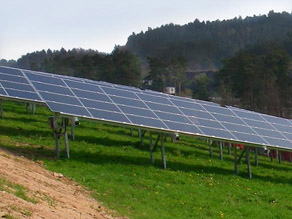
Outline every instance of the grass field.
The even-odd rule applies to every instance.
[[[243,160],[239,168],[239,176],[234,174],[233,156],[226,153],[227,149],[224,149],[224,161],[220,161],[218,148],[214,148],[214,159],[209,157],[209,147],[205,142],[189,137],[182,137],[182,141],[175,143],[165,142],[167,165],[167,170],[161,169],[161,156],[159,148],[155,153],[155,164],[150,164],[149,146],[146,133],[144,146],[140,146],[136,131],[131,137],[129,129],[118,127],[114,127],[86,121],[81,121],[81,125],[76,128],[76,141],[70,141],[71,159],[65,159],[64,144],[61,140],[62,151],[60,160],[55,160],[53,132],[48,127],[48,116],[53,115],[44,107],[37,107],[36,115],[26,115],[24,104],[4,102],[5,119],[0,121],[0,147],[19,153],[34,160],[43,160],[46,168],[55,172],[59,172],[83,185],[91,191],[93,196],[106,206],[116,211],[118,215],[134,218],[235,218],[243,217],[254,218],[291,218],[292,208],[292,164],[285,162],[279,165],[275,159],[272,163],[267,157],[259,157],[259,167],[253,167],[253,179],[247,179],[247,168]]]

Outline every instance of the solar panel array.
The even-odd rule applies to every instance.
[[[149,90],[143,90],[132,87],[67,76],[10,68],[4,67],[0,67],[0,96],[43,103],[47,104],[51,111],[60,113],[64,115],[69,115],[110,122],[142,127],[152,129],[183,133],[193,135],[253,144],[277,147],[292,150],[292,124],[290,120],[266,115],[232,107],[222,107],[215,103],[175,96]]]

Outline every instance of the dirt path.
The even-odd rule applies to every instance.
[[[21,218],[105,218],[112,218],[106,209],[102,207],[99,203],[90,196],[89,192],[84,189],[73,181],[68,179],[60,174],[50,172],[43,167],[41,163],[31,161],[25,158],[14,155],[0,148],[0,217]],[[20,186],[24,192],[24,196],[22,193],[16,194]]]

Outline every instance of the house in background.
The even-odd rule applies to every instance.
[[[172,95],[175,95],[176,92],[175,87],[165,87],[164,93]]]

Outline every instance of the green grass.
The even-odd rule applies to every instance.
[[[140,146],[137,133],[132,137],[128,129],[95,123],[82,120],[80,126],[75,129],[76,141],[70,142],[71,158],[66,160],[64,150],[60,160],[55,159],[53,135],[47,124],[47,117],[53,114],[43,107],[37,107],[36,115],[26,115],[24,105],[14,103],[4,102],[5,119],[0,122],[0,147],[20,154],[34,160],[43,160],[46,168],[55,172],[59,172],[83,185],[90,190],[95,198],[111,209],[115,210],[117,214],[135,218],[235,218],[243,217],[254,218],[290,218],[292,211],[292,165],[286,162],[279,164],[261,156],[258,167],[253,167],[253,179],[247,179],[247,168],[243,161],[239,167],[239,175],[234,175],[233,157],[224,151],[224,161],[220,161],[218,148],[214,148],[214,159],[209,158],[208,146],[205,142],[189,137],[183,137],[179,143],[172,143],[168,141],[165,145],[167,164],[167,170],[161,170],[161,156],[159,148],[155,153],[155,165],[150,163],[147,135],[145,137],[145,146]],[[61,140],[62,150],[64,149],[64,145]]]
[[[6,179],[1,176],[0,179],[0,191],[4,191],[14,195],[26,201],[31,202],[35,204],[38,202],[33,198],[30,198],[28,195],[28,189],[18,184],[7,181]]]

